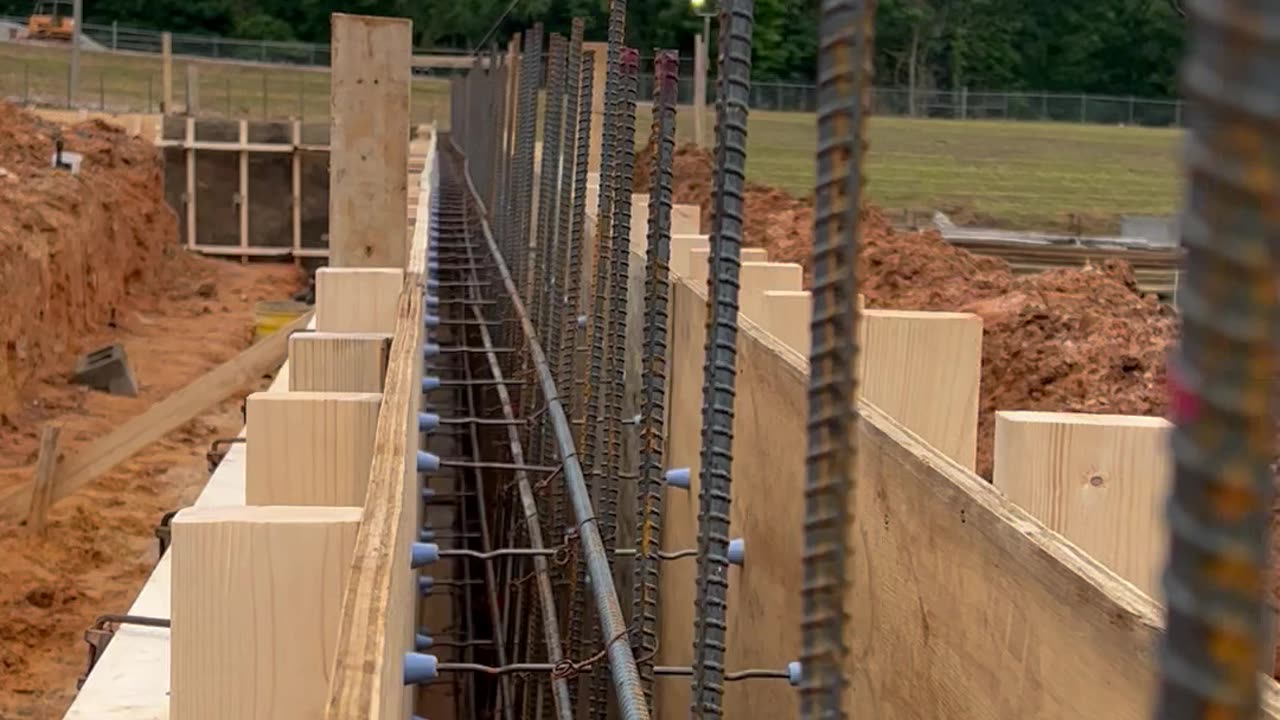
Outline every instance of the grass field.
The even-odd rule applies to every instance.
[[[1181,180],[1178,161],[1181,134],[1178,130],[1048,123],[929,120],[883,117],[871,120],[867,170],[869,198],[886,209],[928,212],[937,209],[951,213],[957,222],[1019,228],[1079,228],[1087,232],[1113,231],[1121,214],[1171,214],[1177,205]],[[816,132],[813,114],[756,112],[750,114],[747,169],[750,180],[776,185],[801,195],[814,192]],[[693,141],[692,114],[689,110],[678,116],[678,134],[683,141]],[[647,140],[649,113],[641,111],[639,143]]]
[[[870,200],[891,211],[929,212],[938,209],[950,213],[957,222],[1020,228],[1074,228],[1089,232],[1113,231],[1121,214],[1170,214],[1177,204],[1180,182],[1177,160],[1180,132],[1175,130],[1054,123],[921,120],[878,117],[871,122],[868,175]],[[198,61],[200,113],[232,117],[325,119],[328,115],[328,71],[298,68]],[[800,113],[754,112],[749,125],[748,177],[801,195],[813,192],[816,135],[813,115]],[[159,109],[161,76],[160,57],[84,52],[78,101],[93,108],[119,112],[155,112]],[[64,106],[67,92],[67,49],[0,42],[0,97]],[[413,122],[448,122],[448,84],[440,79],[415,79],[412,106]],[[173,75],[175,105],[185,107],[186,60],[177,59]],[[677,124],[683,141],[693,140],[692,113],[683,107]],[[638,143],[647,140],[650,114],[643,105],[637,117]]]
[[[275,119],[297,117],[310,121],[327,119],[329,111],[329,73],[326,69],[200,61],[174,58],[172,95],[179,112],[186,108],[186,77],[188,64],[197,65],[198,107],[201,114],[254,119]],[[162,66],[160,56],[83,52],[76,105],[113,112],[158,112],[161,100]],[[0,42],[0,98],[65,107],[68,88],[68,48]],[[448,121],[448,84],[443,80],[423,78],[414,80],[412,110],[413,122]]]

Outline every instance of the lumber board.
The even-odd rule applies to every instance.
[[[1170,489],[1172,469],[1168,449],[1171,424],[1162,418],[1150,417],[1038,412],[996,412],[993,485],[1018,506],[1130,582],[1152,598],[1161,597],[1160,578],[1167,553],[1168,532],[1163,509]]]
[[[866,399],[860,406],[858,482],[851,535],[855,549],[846,572],[852,588],[849,669],[854,716],[900,720],[1005,720],[1009,718],[1146,720],[1152,714],[1154,646],[1161,618],[1156,603],[1001,495],[992,485],[923,442]],[[748,325],[739,335],[738,405],[735,419],[731,535],[747,539],[746,567],[729,570],[727,669],[778,667],[798,657],[801,614],[804,433],[808,366],[804,356]],[[695,539],[705,297],[679,282],[673,295],[671,420],[667,434],[670,467],[694,465],[692,491],[667,490],[662,547],[691,547]],[[660,665],[690,661],[694,597],[693,564],[662,563]],[[729,683],[724,700],[725,717],[797,718],[795,690],[784,683]],[[659,680],[655,717],[678,717],[688,714],[688,682]],[[1260,675],[1266,719],[1280,717],[1277,683]]]
[[[420,485],[417,478],[415,458],[418,447],[417,414],[421,401],[423,322],[423,301],[429,212],[416,215],[411,251],[397,308],[382,405],[377,422],[374,451],[363,516],[341,612],[333,673],[323,717],[327,720],[402,720],[410,710],[410,691],[402,685],[403,654],[413,647],[416,580],[409,564],[410,545],[420,524]],[[437,152],[434,132],[424,165],[418,208],[430,207]]]
[[[812,297],[810,291],[798,290],[766,290],[763,297],[764,309],[759,323],[764,330],[798,353],[805,354],[810,351],[811,342]]]
[[[392,334],[396,326],[399,298],[405,279],[404,270],[392,268],[341,268],[325,267],[316,271],[316,330],[321,332],[358,333],[379,333]]]
[[[374,17],[334,13],[331,20],[332,67],[331,84],[330,223],[329,242],[332,267],[405,267],[407,247],[404,221],[407,212],[410,92],[410,60],[412,52],[412,22],[406,19]]]
[[[308,312],[225,363],[215,368],[88,446],[75,455],[64,459],[55,474],[52,498],[54,502],[66,497],[144,448],[280,366],[286,357],[289,335],[306,327],[312,315]],[[25,484],[8,492],[0,501],[0,517],[13,518],[20,514],[30,502],[33,485]]]
[[[171,665],[170,719],[175,720],[312,720],[322,712],[333,655],[341,600],[362,512],[358,507],[225,507],[184,509],[172,520]]]
[[[346,506],[363,506],[371,467],[377,418],[382,399],[379,393],[311,392],[259,392],[249,396],[246,405],[246,455],[245,493],[247,505]]]
[[[382,392],[383,388],[391,336],[387,334],[314,332],[292,336],[289,347],[289,361],[291,369],[289,391],[340,392]]]

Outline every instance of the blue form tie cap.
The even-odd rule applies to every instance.
[[[690,468],[676,468],[668,470],[665,474],[665,478],[666,484],[672,487],[688,490],[691,485],[691,472]]]
[[[432,501],[436,495],[436,491],[431,488],[423,488],[421,492],[423,501],[428,503]]]
[[[441,381],[439,377],[431,376],[427,376],[422,379],[422,389],[424,393],[432,391],[439,388],[441,385]]]
[[[429,635],[422,633],[417,633],[415,636],[415,649],[420,652],[430,648],[434,643],[433,638]]]
[[[440,423],[440,416],[435,413],[418,413],[418,428],[419,432],[428,432],[436,430]],[[424,391],[426,386],[426,379],[424,379]]]
[[[432,358],[437,357],[440,353],[440,346],[436,343],[428,342],[423,345],[423,353],[425,358]]]
[[[411,569],[417,569],[429,564],[436,563],[439,559],[439,547],[434,543],[414,542],[411,548]]]
[[[438,678],[438,659],[433,655],[411,652],[404,655],[403,681],[405,685],[422,684]]]
[[[741,567],[745,561],[745,540],[742,538],[737,538],[730,541],[727,554],[729,563]]]
[[[787,667],[789,684],[793,687],[799,687],[803,680],[802,664],[798,661],[789,662]]]
[[[437,315],[428,313],[424,315],[424,326],[428,328],[437,328],[441,323],[441,318]]]
[[[427,575],[420,575],[418,578],[418,587],[421,595],[428,595],[434,589],[434,577]]]
[[[419,541],[425,543],[435,541],[436,537],[435,531],[432,528],[425,528],[420,529],[419,536]]]
[[[417,472],[434,472],[440,470],[440,457],[424,451],[417,451],[416,460]]]

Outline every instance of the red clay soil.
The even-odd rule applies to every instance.
[[[864,210],[865,231],[860,260],[861,286],[871,308],[974,312],[984,319],[984,334],[977,472],[991,478],[995,410],[1033,410],[1162,415],[1166,408],[1164,381],[1165,361],[1177,331],[1173,311],[1138,290],[1131,268],[1122,262],[1081,270],[1057,270],[1030,276],[1015,276],[1001,259],[977,256],[947,243],[935,232],[902,232],[893,229],[877,209]],[[771,260],[800,263],[808,271],[813,223],[813,201],[757,184],[748,184],[745,196],[745,245],[766,248]],[[701,205],[704,227],[710,227],[711,153],[692,146],[680,146],[675,155],[673,192],[676,202]],[[635,192],[647,192],[651,148],[645,147],[636,159]]]
[[[0,102],[0,282],[7,309],[0,317],[0,492],[31,479],[42,425],[61,423],[60,456],[67,457],[250,345],[255,302],[289,297],[302,280],[293,266],[243,265],[188,256],[178,249],[176,217],[163,201],[160,158],[154,147],[100,124],[84,124],[63,130],[68,149],[86,154],[80,176],[47,169],[53,127]],[[47,538],[35,538],[22,527],[0,522],[0,718],[59,718],[70,703],[87,656],[82,634],[99,614],[126,612],[158,557],[153,529],[165,512],[190,504],[208,477],[203,453],[213,439],[235,435],[241,424],[239,401],[228,401],[174,432],[52,508]],[[109,396],[71,384],[67,376],[80,352],[114,342],[123,343],[140,386],[139,398]]]

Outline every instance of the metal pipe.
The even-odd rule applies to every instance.
[[[650,715],[639,680],[635,659],[626,640],[627,631],[607,555],[595,521],[594,512],[567,418],[544,355],[507,266],[491,233],[486,217],[487,211],[468,174],[463,172],[473,200],[480,206],[479,221],[484,237],[515,311],[520,319],[547,405],[564,471],[567,493],[578,523],[581,543],[591,581],[591,591],[607,646],[611,674],[619,702],[619,711],[623,720],[648,720]]]
[[[1160,681],[1156,717],[1162,720],[1256,718],[1259,711],[1258,668],[1264,653],[1275,652],[1264,629],[1269,527],[1274,489],[1276,339],[1280,213],[1280,19],[1275,0],[1197,0],[1187,3],[1189,51],[1182,84],[1189,103],[1186,154],[1189,183],[1182,229],[1186,274],[1180,288],[1181,341],[1170,367],[1174,482],[1166,512],[1171,536],[1164,582],[1169,617],[1160,653]]]

